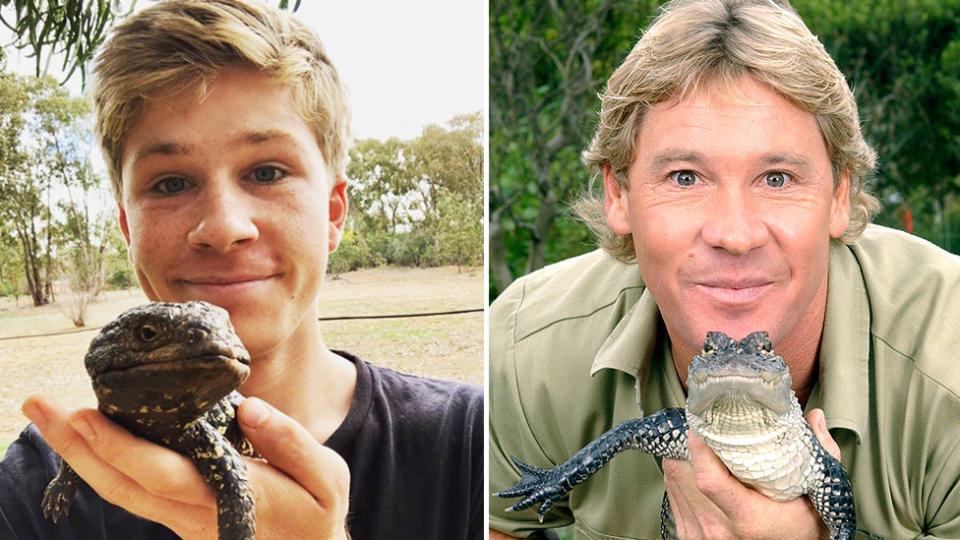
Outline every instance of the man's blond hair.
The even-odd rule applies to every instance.
[[[203,97],[210,82],[223,70],[229,68],[250,68],[290,88],[293,104],[302,118],[313,128],[318,144],[328,164],[337,176],[344,176],[350,137],[350,111],[345,90],[317,35],[308,27],[286,12],[254,1],[238,0],[164,0],[136,13],[115,28],[95,59],[93,98],[96,116],[96,132],[106,159],[115,196],[120,200],[122,189],[122,158],[126,141],[149,101],[174,95],[186,89],[196,89],[198,99]]]
[[[602,176],[603,165],[609,164],[622,186],[626,189],[626,171],[635,159],[635,147],[646,112],[651,106],[671,100],[679,100],[706,86],[729,86],[744,76],[750,76],[776,90],[800,108],[813,114],[824,138],[833,168],[835,185],[844,171],[849,173],[851,210],[849,224],[841,239],[849,243],[858,238],[880,205],[864,188],[865,176],[874,169],[875,153],[862,136],[855,99],[843,75],[818,39],[810,31],[788,2],[771,0],[675,0],[667,4],[627,57],[610,78],[601,99],[600,121],[592,142],[582,156],[595,172],[593,183]],[[607,224],[602,200],[591,192],[575,204],[577,214],[588,223],[598,236],[602,247],[620,260],[628,261],[635,257],[632,235],[618,235]]]

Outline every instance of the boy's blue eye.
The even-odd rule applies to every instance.
[[[276,167],[272,166],[261,166],[254,169],[248,176],[249,179],[259,183],[268,183],[280,180],[285,174],[283,171]]]
[[[157,183],[154,189],[163,194],[176,194],[186,189],[186,180],[179,177],[169,177],[163,179]]]

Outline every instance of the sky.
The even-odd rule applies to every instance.
[[[402,2],[387,0],[303,0],[296,15],[316,30],[323,41],[349,92],[353,110],[353,131],[356,138],[414,138],[428,125],[445,123],[456,115],[483,110],[486,102],[487,40],[487,9],[485,0],[409,0]],[[22,73],[33,73],[34,61],[8,48],[8,67]],[[79,72],[66,84],[74,95],[81,93]],[[9,42],[9,33],[0,31],[0,43]],[[136,5],[139,9],[150,5],[150,0],[139,0]],[[279,0],[265,0],[277,5]],[[50,67],[60,65],[55,59]]]

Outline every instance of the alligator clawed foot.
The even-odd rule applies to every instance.
[[[556,501],[564,496],[565,492],[562,488],[562,479],[555,469],[545,470],[525,463],[515,458],[511,458],[522,474],[520,481],[513,487],[496,493],[496,496],[504,498],[524,497],[506,510],[508,511],[519,511],[533,506],[541,502],[538,512],[538,518],[541,523],[546,514]]]

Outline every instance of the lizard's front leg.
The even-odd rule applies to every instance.
[[[201,419],[188,426],[177,443],[178,449],[192,460],[205,480],[214,490],[217,503],[219,540],[253,540],[255,536],[255,519],[253,495],[249,482],[246,465],[241,456],[219,431],[207,422]]]

